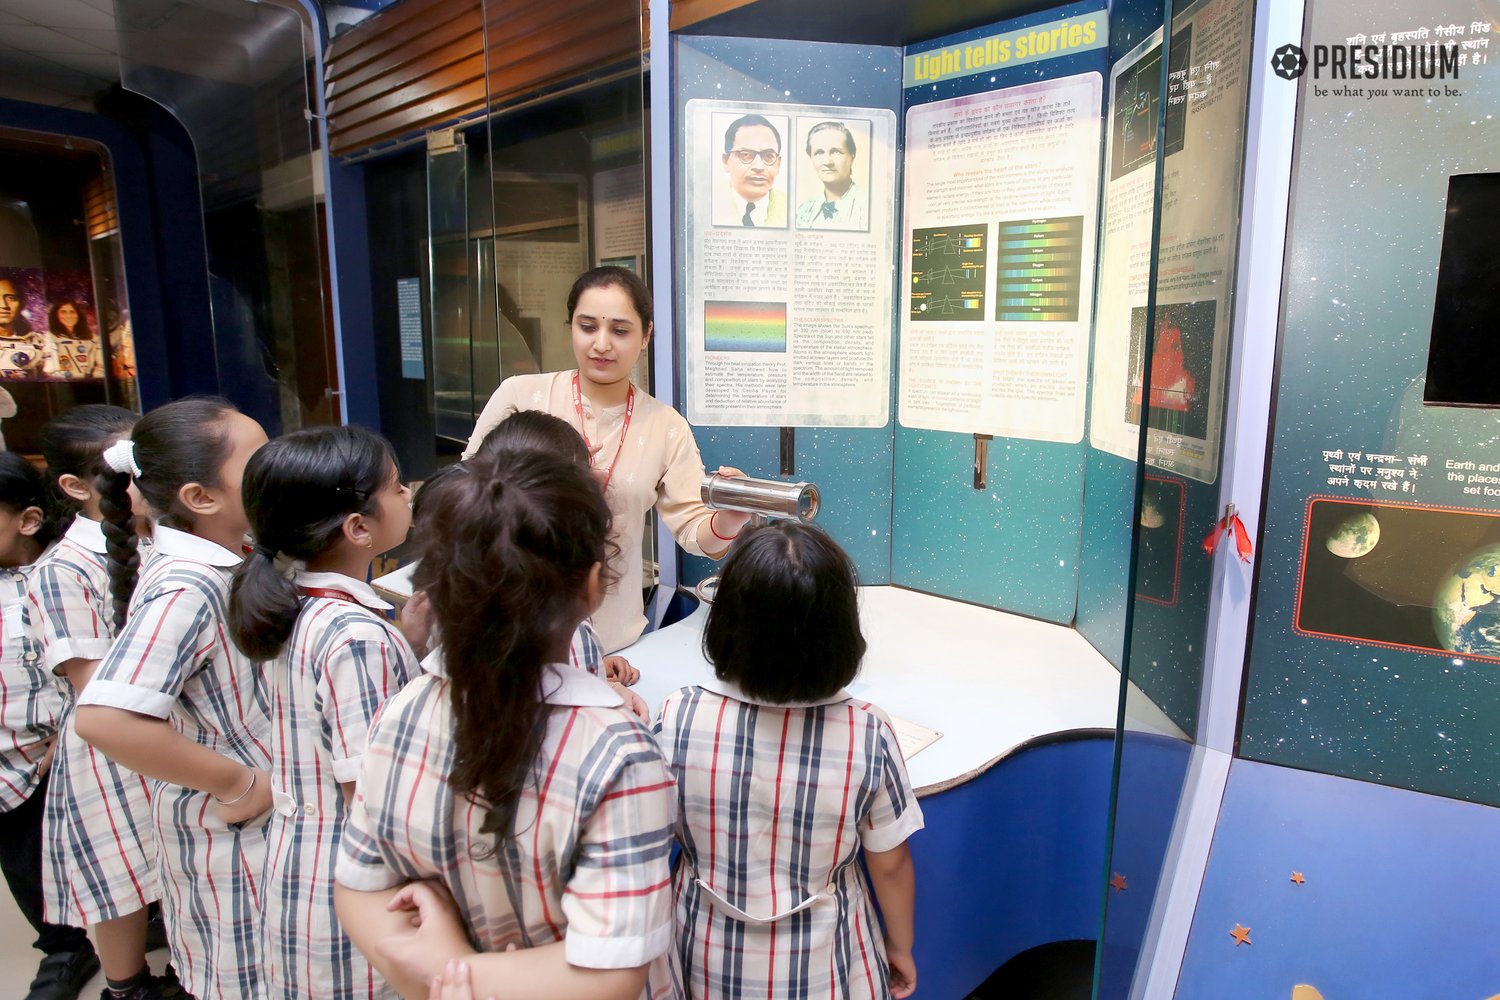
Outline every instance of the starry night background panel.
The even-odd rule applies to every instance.
[[[1484,590],[1486,533],[1469,543],[1452,532],[1490,521],[1453,514],[1427,515],[1406,528],[1439,531],[1442,548],[1398,557],[1396,528],[1379,504],[1500,512],[1500,475],[1481,468],[1500,461],[1500,414],[1495,410],[1422,405],[1450,175],[1500,171],[1500,75],[1494,62],[1496,6],[1487,2],[1385,0],[1359,5],[1311,3],[1303,46],[1344,43],[1348,38],[1428,29],[1428,42],[1458,42],[1462,59],[1457,79],[1410,82],[1303,78],[1284,288],[1274,431],[1240,751],[1246,757],[1500,805],[1500,665],[1487,659],[1496,599]],[[1403,595],[1400,621],[1347,620],[1359,595],[1348,591],[1341,607],[1333,588],[1366,578],[1433,591]],[[1356,638],[1330,638],[1297,631],[1299,593],[1305,625],[1310,608]],[[1421,652],[1377,644],[1394,629],[1445,648]],[[1350,506],[1314,511],[1319,544],[1308,541],[1309,501],[1318,495]],[[1432,629],[1429,616],[1443,603],[1452,604],[1452,627]],[[1356,522],[1371,511],[1383,530],[1372,546],[1369,525]],[[1397,96],[1415,83],[1424,84],[1422,96]],[[1491,219],[1474,222],[1476,238],[1495,222]],[[1336,559],[1337,580],[1322,579]]]
[[[974,440],[972,435],[897,426],[895,430],[895,504],[891,578],[892,583],[1064,624],[1073,624],[1078,605],[1080,549],[1085,506],[1084,471],[1085,445],[997,437],[988,448],[988,488],[973,489]],[[1058,79],[1086,72],[1108,73],[1107,53],[1102,47],[912,87],[905,91],[905,107],[1009,88],[1042,79]],[[1099,11],[1103,5],[1087,0],[909,46],[910,55],[1010,31],[1017,31]],[[992,240],[1003,226],[1041,222],[1058,229],[1051,252],[1068,253],[1079,244],[1066,236],[1068,220],[954,219],[952,233]],[[942,274],[956,284],[931,283],[933,289],[967,287],[970,302],[993,296],[1016,298],[995,275]],[[1050,310],[1065,313],[1076,309],[1070,276],[1062,273],[1053,283],[1068,287],[1049,290]],[[915,254],[929,245],[936,232],[918,229],[906,250]],[[1124,594],[1124,573],[1104,584]],[[980,320],[993,309],[984,301],[973,317]],[[1116,522],[1107,531],[1129,538]],[[941,318],[968,318],[956,310]],[[914,277],[923,271],[914,255]],[[939,296],[955,302],[959,292]],[[913,294],[913,313],[921,301]],[[1079,294],[1092,295],[1091,284]]]
[[[674,35],[675,115],[684,122],[687,102],[694,98],[898,109],[901,97],[901,50],[891,47],[844,45],[789,40]],[[880,428],[797,428],[795,479],[817,483],[824,500],[817,521],[851,554],[864,584],[891,583],[892,468],[893,450],[890,425]],[[706,467],[735,466],[754,476],[779,477],[779,428],[698,426],[693,429]],[[769,303],[715,303],[736,308],[718,312],[716,330],[734,335],[714,348],[747,351],[785,351],[785,305]],[[716,572],[715,562],[683,553],[681,580],[690,585]],[[676,329],[687,329],[680,313]],[[679,370],[686,370],[683,356],[679,353]],[[680,213],[675,231],[682,232]]]

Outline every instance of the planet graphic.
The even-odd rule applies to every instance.
[[[1372,513],[1364,512],[1350,517],[1341,522],[1328,536],[1325,542],[1326,549],[1335,555],[1347,559],[1356,559],[1369,554],[1378,544],[1380,537],[1380,525]]]
[[[1500,656],[1500,545],[1490,545],[1478,549],[1462,560],[1439,584],[1433,598],[1433,620],[1438,639],[1445,648],[1454,652],[1473,655]]]
[[[1142,501],[1142,505],[1139,522],[1143,528],[1152,529],[1162,527],[1165,523],[1165,517],[1161,511],[1156,497],[1149,495],[1144,495]]]

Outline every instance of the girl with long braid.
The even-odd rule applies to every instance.
[[[71,704],[61,723],[45,809],[45,903],[50,920],[92,929],[108,985],[105,998],[137,1000],[181,996],[175,977],[152,977],[146,962],[148,906],[161,896],[146,779],[119,766],[77,736]],[[112,641],[117,627],[110,594],[101,495],[94,482],[104,471],[103,452],[129,433],[139,417],[128,410],[106,405],[86,405],[72,409],[45,425],[41,438],[62,537],[37,563],[27,586],[31,631],[41,646],[43,667],[67,681],[75,697],[84,690]]]
[[[261,875],[266,853],[265,826],[248,822],[271,810],[267,709],[257,666],[234,647],[227,632],[230,573],[240,562],[248,523],[240,493],[247,460],[267,441],[261,426],[221,399],[191,398],[165,405],[141,418],[129,437],[104,452],[110,474],[101,479],[115,611],[128,600],[128,613],[116,640],[81,694],[75,720],[78,734],[121,765],[155,780],[152,809],[163,889],[163,908],[172,959],[184,987],[199,1000],[264,998],[260,942]],[[156,518],[154,553],[138,578],[128,489],[133,481]]]

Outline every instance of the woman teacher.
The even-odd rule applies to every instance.
[[[649,290],[635,273],[620,267],[600,267],[580,275],[569,293],[567,308],[577,370],[514,376],[503,381],[483,410],[463,455],[471,458],[488,433],[513,412],[538,409],[566,420],[581,432],[613,515],[613,536],[621,550],[619,579],[592,618],[606,653],[631,644],[644,631],[642,543],[646,513],[654,506],[678,542],[688,553],[720,558],[748,520],[749,514],[709,510],[701,500],[700,489],[705,470],[689,424],[676,410],[631,385],[632,369],[653,332],[653,306]],[[724,474],[741,475],[736,469],[720,469]]]

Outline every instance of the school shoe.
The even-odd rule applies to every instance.
[[[42,959],[25,1000],[76,1000],[84,986],[101,970],[99,960],[91,945],[74,951],[49,954]]]
[[[168,974],[163,976],[148,976],[141,982],[126,991],[118,992],[107,987],[100,993],[100,1000],[190,1000],[189,995],[184,991],[169,968]]]

